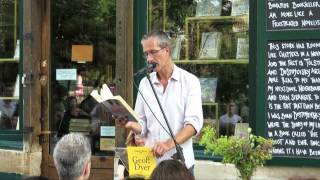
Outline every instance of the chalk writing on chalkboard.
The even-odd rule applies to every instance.
[[[291,40],[287,41],[268,41],[266,53],[266,112],[266,129],[267,137],[272,138],[275,142],[273,150],[274,156],[304,157],[313,158],[320,158],[320,40]]]
[[[305,1],[297,0],[267,0],[266,7],[267,29],[271,31],[274,30],[298,30],[315,29],[320,28],[320,2],[317,0],[303,0]]]

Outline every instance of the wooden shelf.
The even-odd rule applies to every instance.
[[[0,100],[19,100],[19,97],[0,97]]]
[[[15,27],[15,24],[1,24],[0,26],[1,28],[4,27]]]
[[[218,103],[214,102],[203,102],[202,105],[208,105],[209,106],[214,105],[218,105]]]
[[[201,39],[200,24],[203,23],[214,23],[231,24],[242,23],[244,27],[249,25],[249,17],[247,13],[246,15],[234,16],[210,16],[190,17],[186,17],[185,22],[185,33],[187,37],[185,41],[186,41],[185,52],[185,57],[188,61],[189,59],[189,38],[188,38],[190,34],[189,29],[189,24],[190,24],[194,23],[195,25],[196,31],[195,29],[196,35],[195,47],[199,50],[200,48],[200,37]],[[209,63],[204,63],[206,60],[202,60],[205,61],[201,63],[200,64],[211,64],[211,62],[216,62],[214,61],[206,61]],[[242,31],[247,33],[249,28],[244,28],[247,29]],[[241,63],[233,63],[236,64],[245,64],[248,62],[243,62]],[[223,62],[219,60],[221,64]],[[226,62],[230,60],[228,60],[224,60]],[[232,62],[230,61],[230,65]]]
[[[173,62],[176,64],[249,64],[249,59],[222,59],[208,60],[202,59],[204,60],[174,60]]]
[[[0,63],[6,62],[19,63],[19,60],[17,60],[13,58],[0,58]]]
[[[192,21],[200,21],[205,22],[203,21],[216,22],[224,22],[228,21],[232,22],[237,21],[246,20],[248,19],[248,15],[243,15],[239,16],[207,16],[191,17],[187,17],[186,20],[187,22]]]

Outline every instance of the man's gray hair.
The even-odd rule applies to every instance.
[[[62,138],[56,145],[54,149],[53,156],[56,168],[58,172],[59,178],[61,180],[71,179],[71,180],[76,178],[80,176],[84,169],[86,164],[90,162],[91,156],[91,148],[90,143],[88,138],[81,134],[77,133],[71,133],[62,137]]]
[[[158,45],[160,48],[164,48],[168,47],[170,49],[170,53],[172,49],[172,43],[167,33],[163,31],[152,31],[147,34],[142,37],[141,42],[142,45],[143,41],[148,39],[152,37],[153,37],[158,39]]]

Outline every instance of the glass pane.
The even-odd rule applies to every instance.
[[[52,48],[51,101],[50,124],[52,133],[51,144],[51,151],[59,138],[70,132],[80,132],[89,136],[93,143],[93,155],[109,154],[108,148],[112,148],[114,141],[114,134],[109,134],[101,133],[99,129],[107,129],[113,132],[115,127],[110,114],[103,109],[90,95],[91,91],[100,87],[105,83],[114,88],[113,79],[115,75],[116,53],[116,0],[84,0],[80,3],[76,1],[54,0],[52,10]]]
[[[17,10],[17,4],[15,0],[3,0],[5,1],[0,1],[0,59],[3,58],[13,58],[14,56],[14,51],[16,42],[16,30],[17,22],[16,24],[17,13],[16,8]]]
[[[15,50],[17,33],[18,32],[17,21],[19,17],[17,12],[18,6],[18,2],[14,0],[5,0],[0,2],[0,130],[19,130],[18,122],[19,116],[19,110],[18,106],[19,100],[19,70],[18,58],[19,47]],[[16,50],[17,54],[15,60],[14,58]]]
[[[248,6],[248,1],[240,1],[234,4],[229,0],[181,0],[173,1],[163,0],[159,1],[149,0],[149,8],[148,12],[149,22],[149,31],[156,30],[163,30],[169,33],[172,40],[172,58],[177,65],[196,75],[200,79],[202,90],[202,96],[204,116],[204,125],[209,125],[213,126],[219,131],[220,135],[234,135],[236,123],[244,122],[248,122],[249,113],[248,100],[248,90],[249,86],[248,79],[249,47],[248,40],[249,34],[248,29],[249,25],[248,16],[249,11]]]
[[[19,114],[18,106],[19,94],[19,83],[17,77],[18,79],[18,64],[16,63],[0,63],[0,129],[16,129],[17,121]]]

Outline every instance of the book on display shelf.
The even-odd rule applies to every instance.
[[[172,50],[172,55],[171,55],[173,60],[179,60],[180,58],[180,54],[181,50],[182,42],[184,38],[184,35],[178,35],[174,41],[173,47]]]
[[[237,39],[237,46],[236,59],[245,59],[249,57],[249,42],[248,38],[244,37],[242,37]]]
[[[212,77],[208,78],[199,78],[200,83],[201,87],[201,92],[202,102],[215,102],[218,78]]]
[[[199,59],[218,59],[220,56],[221,41],[222,37],[222,33],[220,32],[206,32],[202,33],[201,41],[201,45],[199,55]]]
[[[249,0],[233,0],[232,3],[232,5],[231,16],[235,16],[244,15],[249,13]]]
[[[196,0],[197,5],[196,8],[196,15],[197,17],[206,16],[220,16],[221,14],[221,12],[222,0]]]

